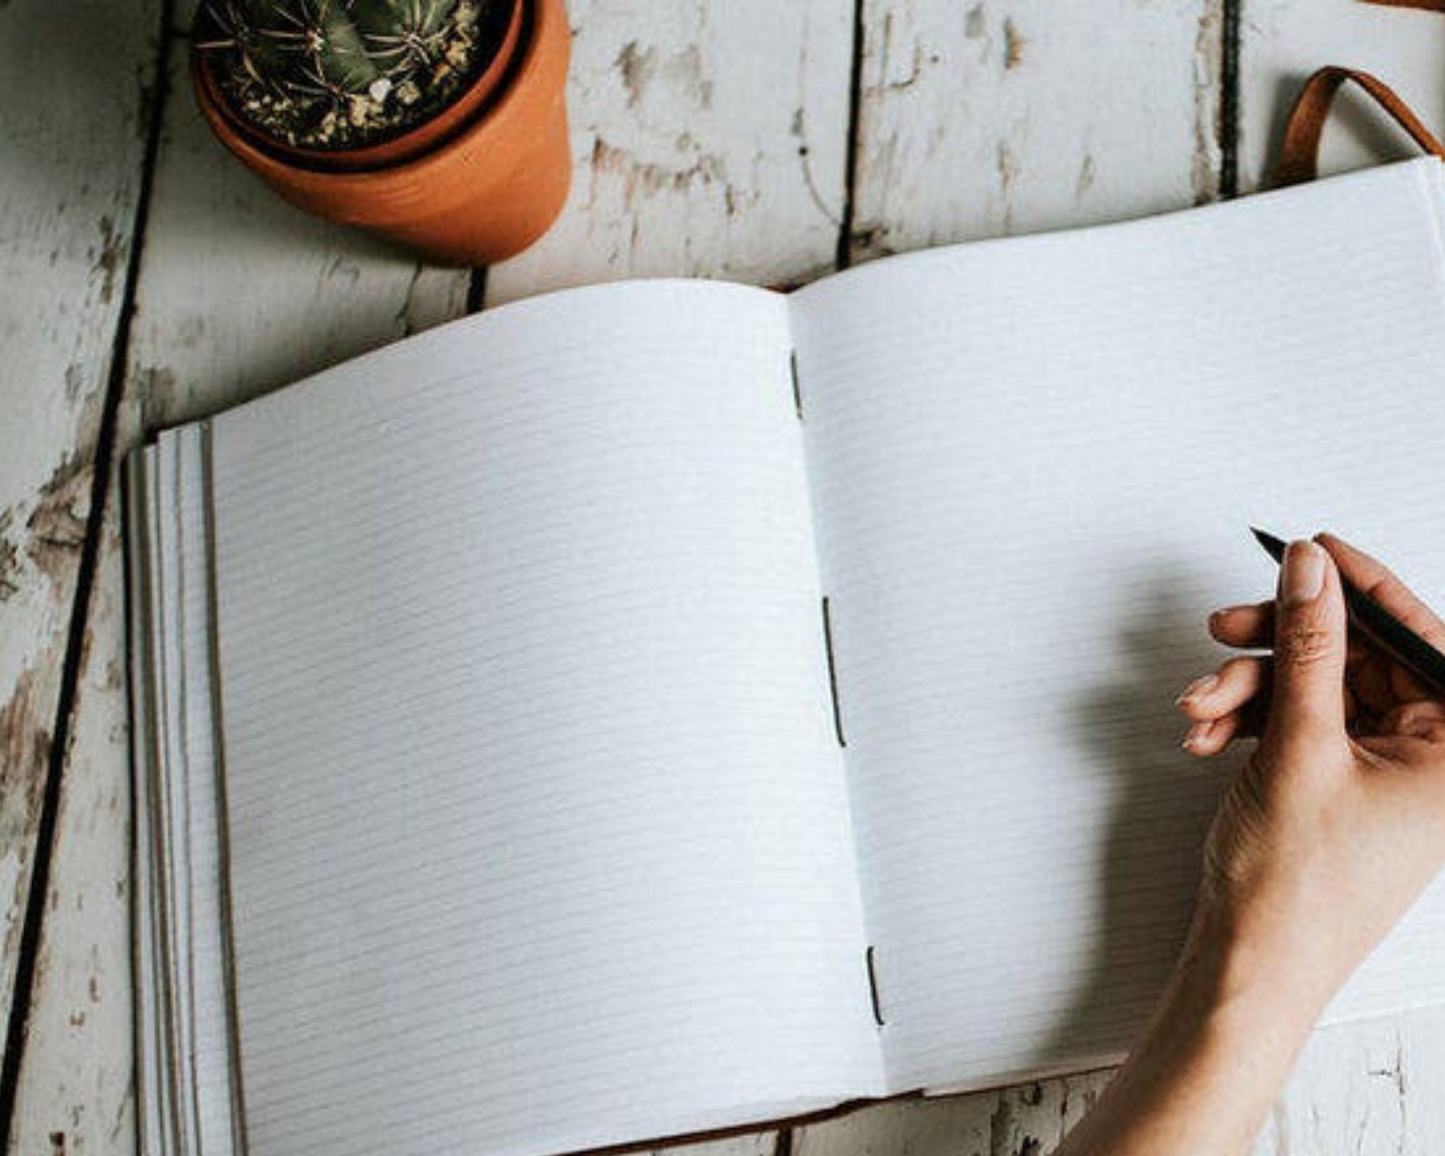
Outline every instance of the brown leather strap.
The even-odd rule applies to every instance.
[[[1289,185],[1313,179],[1317,174],[1318,152],[1324,125],[1334,96],[1346,81],[1352,81],[1365,90],[1411,137],[1426,152],[1445,159],[1445,148],[1394,91],[1373,75],[1359,70],[1329,65],[1308,77],[1289,115],[1275,173],[1276,185]],[[1395,6],[1430,8],[1445,12],[1445,0],[1369,0]]]
[[[1386,6],[1427,10],[1438,12],[1445,12],[1445,0],[1365,0],[1365,2],[1382,6]]]

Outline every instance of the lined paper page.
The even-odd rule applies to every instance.
[[[834,738],[800,433],[793,409],[785,302],[769,292],[702,283],[657,282],[594,289],[525,302],[408,342],[216,419],[214,433],[219,623],[242,1063],[250,1154],[551,1153],[748,1121],[879,1090],[882,1067],[864,981],[859,895],[844,781]]]
[[[1106,229],[949,249],[877,263],[801,291],[793,301],[824,575],[829,594],[871,942],[875,943],[893,1089],[979,1081],[1118,1053],[1135,1030],[1173,960],[1192,899],[1200,841],[1228,765],[1202,771],[1177,750],[1181,728],[1170,701],[1187,679],[1219,661],[1203,630],[1210,608],[1269,595],[1275,569],[1246,533],[1250,523],[1295,535],[1328,526],[1389,558],[1435,605],[1445,605],[1445,535],[1436,487],[1445,417],[1445,290],[1436,214],[1445,197],[1441,166],[1424,160],[1183,215]],[[1445,894],[1437,888],[1339,1000],[1333,1015],[1445,999]]]

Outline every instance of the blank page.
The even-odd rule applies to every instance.
[[[1426,160],[1130,225],[947,249],[870,265],[800,292],[793,301],[810,461],[864,883],[893,1089],[975,1082],[1117,1055],[1135,1031],[1175,957],[1193,897],[1201,838],[1231,760],[1203,768],[1177,750],[1183,728],[1170,702],[1186,680],[1219,661],[1203,625],[1210,608],[1270,595],[1276,570],[1246,532],[1253,523],[1293,536],[1329,527],[1392,560],[1426,597],[1445,606],[1445,542],[1437,490],[1445,414],[1445,287],[1438,236],[1445,172]],[[1333,1015],[1445,999],[1445,894],[1433,893],[1341,998]]]
[[[214,421],[214,491],[220,655],[241,1066],[251,1156],[559,1152],[765,1118],[879,1090],[881,1063],[864,978],[860,904],[845,790],[833,729],[802,449],[789,374],[786,303],[771,293],[719,285],[655,282],[578,291],[508,307],[391,348]]]

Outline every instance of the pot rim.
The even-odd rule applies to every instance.
[[[510,0],[511,12],[503,39],[490,62],[455,98],[426,119],[394,137],[352,149],[320,149],[278,141],[239,115],[225,95],[206,54],[191,44],[189,69],[193,88],[204,115],[227,146],[243,158],[317,176],[359,176],[405,169],[449,147],[484,123],[502,105],[533,54],[540,24],[537,0]],[[457,121],[438,130],[439,124],[450,119]]]

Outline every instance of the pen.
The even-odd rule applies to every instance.
[[[1386,655],[1414,676],[1419,683],[1434,695],[1445,697],[1445,655],[1347,581],[1340,577],[1350,625],[1375,649]],[[1254,537],[1278,564],[1282,562],[1287,543],[1274,535],[1251,526]]]

